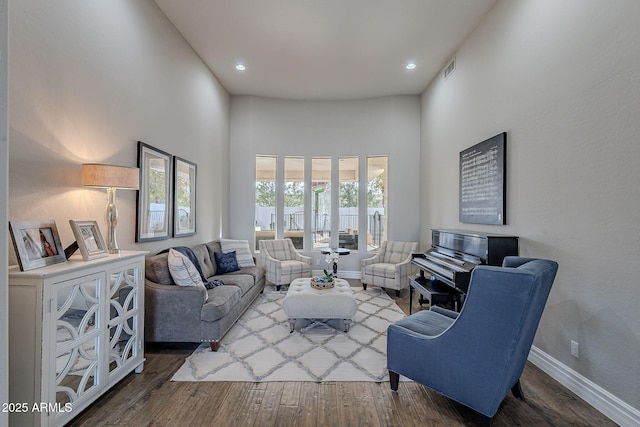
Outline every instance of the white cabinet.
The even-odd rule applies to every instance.
[[[85,262],[79,257],[72,257],[69,261],[21,273],[17,268],[9,268],[9,370],[10,425],[31,426],[58,426],[66,423],[131,371],[141,372],[143,367],[144,277],[144,252],[123,251],[119,254]]]

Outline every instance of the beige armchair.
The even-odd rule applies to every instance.
[[[418,244],[414,242],[385,241],[381,245],[378,252],[374,257],[361,260],[361,282],[365,290],[369,284],[375,286],[396,290],[396,294],[399,296],[400,290],[409,286],[409,281],[408,276],[415,273],[415,267],[411,264],[412,254],[417,251]]]
[[[311,258],[300,254],[295,248],[290,238],[278,240],[259,240],[260,259],[261,263],[266,269],[266,280],[276,285],[277,289],[282,285],[289,285],[295,278],[311,277],[311,269],[312,260]]]

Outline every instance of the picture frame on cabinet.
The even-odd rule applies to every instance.
[[[136,242],[143,242],[167,239],[171,237],[172,215],[173,211],[171,194],[173,190],[172,167],[172,155],[138,140],[138,165],[140,172],[140,183],[138,192],[137,205]]]
[[[96,221],[85,221],[69,220],[70,225],[75,236],[78,247],[82,255],[84,261],[88,261],[94,259],[108,256],[109,254],[108,250],[98,225]]]
[[[183,237],[192,235],[196,233],[196,179],[197,165],[194,163],[174,155],[174,228],[174,237]]]
[[[21,272],[67,261],[64,250],[61,243],[56,224],[54,220],[43,220],[41,221],[9,221],[9,227],[10,233],[18,261]]]

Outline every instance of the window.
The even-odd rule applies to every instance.
[[[336,246],[353,250],[376,250],[387,238],[388,198],[388,158],[384,156],[372,156],[365,159],[355,156],[345,156],[337,158],[323,157],[310,158],[286,156],[278,160],[277,156],[257,155],[256,160],[255,227],[255,249],[259,250],[259,241],[265,239],[290,238],[298,250],[317,250]],[[366,171],[361,171],[366,166]]]
[[[304,158],[294,157],[284,157],[284,238],[291,238],[295,248],[302,250],[304,245]]]
[[[387,165],[388,161],[386,156],[367,157],[367,201],[368,235],[367,250],[374,250],[378,248],[382,242],[387,240],[387,219],[388,177]]]
[[[277,158],[274,156],[257,156],[256,159],[255,222],[255,249],[259,250],[259,240],[268,239],[275,239],[276,227],[276,172]]]
[[[325,248],[331,245],[331,158],[312,158],[312,174],[311,183],[312,199],[311,203],[312,217],[312,225],[313,249]]]
[[[344,248],[354,250],[358,250],[358,225],[359,213],[358,209],[359,203],[359,157],[340,157],[339,162],[339,237],[338,246]]]

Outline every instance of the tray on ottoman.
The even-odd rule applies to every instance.
[[[326,289],[318,289],[311,287],[310,278],[296,279],[291,283],[283,301],[283,310],[289,321],[291,333],[293,332],[296,319],[344,319],[344,332],[349,330],[352,318],[358,310],[357,302],[350,286],[346,280],[335,278],[333,287]]]

